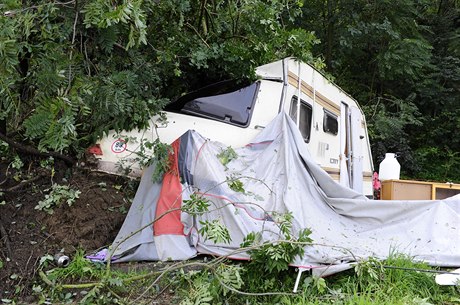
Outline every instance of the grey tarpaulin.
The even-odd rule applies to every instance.
[[[278,228],[270,215],[274,210],[278,213],[293,213],[293,234],[304,228],[311,228],[313,244],[305,247],[305,254],[294,261],[292,265],[313,269],[331,265],[331,270],[340,270],[347,267],[349,263],[372,256],[383,260],[392,253],[404,253],[418,260],[439,266],[460,266],[460,196],[438,201],[397,201],[369,200],[364,196],[333,181],[312,159],[296,126],[285,113],[280,113],[253,141],[243,148],[235,148],[238,157],[224,166],[217,156],[228,148],[223,144],[207,140],[196,132],[189,131],[180,148],[179,172],[185,166],[192,185],[182,179],[181,200],[185,200],[195,191],[212,202],[210,212],[200,216],[192,217],[184,212],[179,215],[183,229],[181,234],[155,234],[150,224],[154,219],[162,185],[153,183],[151,179],[152,168],[148,168],[144,174],[131,208],[121,229],[114,242],[117,247],[115,254],[121,257],[118,261],[148,260],[187,259],[199,253],[219,255],[229,255],[234,258],[245,259],[249,258],[247,253],[234,253],[249,232],[263,232],[263,238],[268,241],[279,239]],[[216,244],[199,234],[200,220],[217,220],[227,227],[233,240],[228,244]],[[232,191],[226,181],[237,178],[244,184],[245,193]],[[129,235],[143,227],[141,231],[126,239]]]

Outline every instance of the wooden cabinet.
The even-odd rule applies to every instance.
[[[460,194],[460,184],[446,183],[428,182],[405,180],[386,180],[381,182],[381,200],[427,200],[444,199],[455,195]]]

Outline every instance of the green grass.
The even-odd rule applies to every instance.
[[[353,269],[322,279],[303,274],[298,294],[292,293],[297,273],[293,268],[270,276],[246,262],[219,261],[219,264],[211,265],[216,260],[184,262],[184,265],[195,262],[202,267],[181,268],[165,273],[158,279],[159,273],[143,278],[147,271],[127,272],[112,269],[108,272],[104,265],[94,264],[84,259],[82,251],[78,251],[67,268],[57,268],[47,272],[47,277],[61,288],[49,288],[40,292],[42,300],[50,300],[54,302],[65,302],[69,300],[80,304],[131,304],[135,299],[137,304],[143,304],[142,300],[162,299],[166,294],[170,301],[174,300],[174,304],[202,304],[233,304],[321,305],[325,304],[348,305],[369,305],[373,304],[392,305],[426,305],[435,304],[449,305],[460,304],[460,286],[440,286],[435,283],[435,273],[426,272],[422,270],[437,270],[425,264],[416,262],[409,258],[401,255],[394,255],[382,262],[372,259],[360,263]],[[72,283],[77,285],[88,282],[100,282],[100,287],[64,289],[62,285]],[[223,287],[222,283],[246,293],[280,293],[273,295],[255,295],[241,294]],[[212,268],[202,268],[203,263],[209,264]],[[136,300],[145,291],[146,297]],[[159,264],[167,269],[171,264]],[[84,295],[79,294],[82,290],[86,290]]]
[[[382,262],[372,260],[362,263],[353,271],[344,272],[333,276],[326,279],[327,288],[325,293],[319,293],[308,287],[304,289],[301,296],[288,298],[279,304],[341,304],[345,305],[358,304],[366,305],[375,304],[410,305],[449,304],[460,304],[460,292],[458,287],[448,286],[440,286],[435,283],[435,273],[424,272],[418,270],[435,270],[425,264],[415,262],[406,256],[395,255]],[[360,273],[355,271],[360,268],[365,270]]]

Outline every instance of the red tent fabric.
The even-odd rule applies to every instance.
[[[156,219],[161,218],[154,223],[154,235],[157,236],[165,234],[184,235],[184,227],[181,221],[181,213],[180,209],[182,202],[182,186],[180,180],[178,165],[178,160],[180,144],[180,138],[172,143],[172,150],[169,155],[169,160],[171,168],[164,176],[155,214]],[[166,212],[173,210],[172,212],[168,213]]]

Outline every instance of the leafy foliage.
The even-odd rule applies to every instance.
[[[254,67],[285,56],[293,55],[314,62],[310,47],[318,42],[312,33],[301,29],[289,29],[286,25],[300,17],[300,3],[290,0],[285,2],[243,1],[234,2],[126,0],[109,3],[103,0],[59,2],[10,0],[0,6],[0,93],[3,97],[0,103],[0,122],[6,120],[9,129],[20,131],[16,135],[18,141],[33,142],[41,151],[52,150],[79,155],[99,136],[111,129],[119,131],[146,127],[150,117],[158,112],[172,98],[217,80],[235,77],[250,78],[254,76]]]
[[[237,153],[235,151],[232,147],[227,147],[226,149],[221,151],[217,156],[217,157],[221,163],[225,166],[230,162],[238,157]]]
[[[288,213],[284,214],[273,215],[275,219],[278,223],[281,235],[280,241],[274,242],[262,242],[262,232],[253,232],[247,235],[240,247],[254,247],[249,250],[251,257],[251,265],[254,270],[260,269],[264,270],[268,274],[275,275],[288,269],[288,265],[293,262],[294,258],[297,256],[301,256],[304,254],[305,248],[313,240],[309,237],[312,232],[309,228],[302,229],[298,232],[298,236],[293,236],[291,231],[292,229],[292,214]]]
[[[47,102],[46,102],[36,108],[33,114],[24,121],[24,126],[26,130],[25,135],[31,139],[38,139],[39,141],[38,148],[45,151],[50,150],[62,152],[65,148],[69,147],[72,142],[75,141],[77,136],[75,122],[75,114],[72,108],[67,102],[65,98],[60,99],[58,98]]]
[[[66,185],[53,184],[49,194],[45,195],[44,199],[38,202],[37,206],[35,206],[35,209],[47,212],[49,214],[53,214],[53,208],[59,206],[64,203],[67,203],[70,207],[78,198],[81,193],[79,190],[75,190]]]
[[[210,240],[217,244],[220,243],[229,243],[231,240],[231,236],[228,228],[223,225],[219,219],[216,219],[211,221],[206,220],[204,221],[199,221],[202,227],[199,229],[199,233],[206,239]]]
[[[212,304],[213,298],[211,294],[211,284],[207,278],[201,277],[195,277],[192,282],[192,285],[190,285],[190,289],[185,297],[179,305],[197,305],[199,304],[208,305]]]
[[[454,106],[460,95],[458,73],[459,49],[454,47],[458,44],[458,23],[460,12],[458,1],[419,1],[407,0],[370,2],[366,1],[331,1],[311,1],[310,5],[302,7],[305,17],[300,23],[302,27],[313,29],[322,43],[315,46],[315,53],[324,56],[327,70],[335,76],[337,81],[342,87],[359,101],[366,115],[375,164],[379,163],[386,152],[399,152],[403,175],[415,178],[441,180],[450,179],[460,182],[460,176],[451,170],[446,177],[445,170],[447,151],[459,151],[460,147],[455,137],[451,140],[450,131],[458,129],[458,107]],[[427,151],[437,150],[439,154],[428,159],[424,157]]]
[[[152,175],[152,182],[161,182],[165,173],[171,171],[172,161],[171,157],[172,149],[171,145],[161,142],[159,137],[152,142],[144,139],[142,139],[138,149],[135,153],[136,155],[136,159],[139,163],[142,168],[147,167],[154,164],[154,169]],[[126,143],[131,140],[138,140],[136,139],[127,139]]]
[[[242,181],[236,177],[227,177],[226,181],[230,189],[236,192],[243,193],[245,193],[244,185]]]
[[[73,279],[75,280],[97,278],[101,276],[104,270],[103,265],[95,265],[85,258],[85,254],[82,249],[78,249],[73,256],[68,266],[64,268],[57,268],[51,269],[48,273],[48,278],[53,281],[67,279]],[[51,255],[51,261],[53,258]]]
[[[183,205],[182,203],[181,209],[183,212],[188,213],[192,215],[200,215],[205,213],[209,211],[210,204],[208,199],[207,199],[201,195],[199,195],[195,193],[194,193],[190,195],[190,199],[187,200],[183,200]]]

